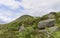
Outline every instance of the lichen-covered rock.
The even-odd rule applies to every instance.
[[[46,27],[53,27],[55,22],[55,19],[47,19],[49,20],[44,20],[39,22],[38,25],[39,30],[40,29],[44,29]]]

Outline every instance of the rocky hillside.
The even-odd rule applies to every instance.
[[[50,13],[45,15],[41,17],[36,17],[28,15],[24,15],[18,18],[10,23],[6,24],[0,24],[0,38],[60,38],[60,12],[50,12]]]

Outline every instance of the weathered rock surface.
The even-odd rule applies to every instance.
[[[43,34],[45,35],[49,38],[53,35],[51,34],[58,31],[60,31],[59,27],[57,26],[53,26],[55,27],[48,28],[48,30],[46,29],[38,31],[41,33],[45,33]]]
[[[25,30],[25,28],[23,24],[19,29],[19,32],[21,32]]]
[[[55,16],[56,14],[56,12],[50,12],[48,15],[48,17],[49,19],[57,17]]]
[[[58,26],[53,26],[55,27],[48,28],[49,32],[52,33],[60,30]]]
[[[45,29],[45,27],[53,27],[55,22],[55,19],[47,19],[49,20],[44,20],[39,22],[38,24],[38,28],[41,29]]]

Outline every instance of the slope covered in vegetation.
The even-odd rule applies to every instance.
[[[51,12],[51,13],[45,15],[41,17],[35,17],[28,15],[24,15],[18,18],[10,23],[6,24],[2,24],[2,26],[0,23],[0,38],[48,38],[42,33],[44,35],[39,34],[39,31],[37,27],[38,23],[43,20],[50,19],[54,19],[52,18],[56,19],[56,21],[55,25],[59,26],[60,28],[60,12],[56,13],[55,12]],[[50,38],[60,38],[60,32],[56,32],[52,34],[54,36]],[[23,30],[25,31],[20,32],[19,30],[22,25],[23,25],[25,29]],[[44,37],[39,37],[42,36]]]

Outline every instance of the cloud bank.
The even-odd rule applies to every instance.
[[[1,18],[0,23],[2,19],[4,22],[5,23],[9,22],[13,20],[22,15],[26,14],[34,16],[41,16],[48,13],[52,11],[60,11],[60,0],[0,0],[0,20]]]

